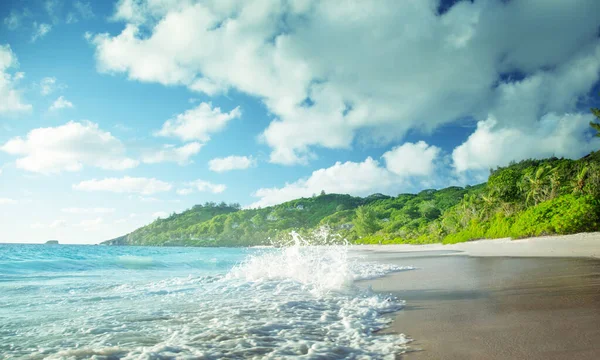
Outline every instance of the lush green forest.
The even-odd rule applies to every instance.
[[[527,160],[492,170],[488,182],[477,186],[451,187],[439,190],[424,190],[417,194],[401,194],[394,197],[376,194],[363,198],[347,195],[322,193],[310,198],[302,198],[267,208],[242,210],[238,204],[210,203],[195,206],[189,210],[160,219],[131,233],[104,243],[111,245],[211,246],[240,246],[267,245],[287,239],[292,230],[309,239],[315,233],[326,234],[355,243],[451,243],[486,238],[512,237],[518,238],[551,234],[565,234],[600,230],[600,152],[594,152],[578,160],[552,158],[543,160]]]

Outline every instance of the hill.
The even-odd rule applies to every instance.
[[[266,208],[241,210],[239,204],[207,203],[153,222],[126,235],[104,242],[105,245],[211,246],[247,246],[271,244],[275,240],[287,239],[292,230],[308,238],[321,228],[355,243],[451,243],[486,238],[538,236],[548,234],[563,234],[600,230],[600,152],[594,152],[578,160],[561,159],[527,160],[492,170],[488,182],[477,186],[451,187],[439,190],[424,190],[417,194],[401,194],[394,197],[376,194],[364,198],[338,194],[323,194],[309,198],[302,198]]]

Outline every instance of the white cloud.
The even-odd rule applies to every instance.
[[[148,153],[141,159],[145,163],[150,163],[175,162],[181,165],[187,164],[191,162],[190,157],[198,154],[203,145],[198,142],[192,142],[179,147],[172,145],[166,145],[161,149],[152,153]]]
[[[9,198],[0,198],[0,205],[12,205],[17,204],[17,201],[13,199]]]
[[[600,138],[592,137],[588,130],[588,124],[595,118],[590,114],[575,114],[559,115],[551,113],[546,115],[534,126],[528,129],[524,129],[516,127],[499,127],[497,121],[492,117],[485,121],[479,122],[476,131],[461,145],[454,150],[452,155],[456,171],[485,170],[499,166],[506,166],[512,161],[516,161],[527,158],[542,158],[554,156],[572,158],[578,158],[590,152],[600,148]]]
[[[439,155],[439,149],[422,142],[415,144],[407,143],[383,154],[387,167],[381,166],[379,162],[369,157],[362,162],[336,162],[333,166],[313,171],[310,176],[285,185],[279,188],[261,188],[252,195],[261,198],[249,207],[264,207],[303,197],[309,197],[320,192],[350,194],[356,196],[364,196],[379,192],[392,194],[402,191],[411,191],[417,188],[430,187],[434,185],[436,180],[433,176],[434,170],[434,163]],[[446,185],[449,179],[445,179]]]
[[[56,13],[57,12],[60,5],[61,5],[59,1],[57,0],[46,0],[44,3],[44,7],[46,11],[50,17],[55,17]]]
[[[149,202],[151,203],[156,202],[160,202],[163,200],[157,199],[159,198],[151,197],[139,196],[138,199],[143,202]],[[129,198],[131,199],[134,198],[130,196]]]
[[[527,158],[537,158],[555,156],[577,158],[600,147],[600,139],[591,137],[588,124],[594,117],[587,112],[583,114],[576,111],[578,100],[599,80],[600,70],[600,44],[582,50],[576,55],[551,71],[540,71],[522,80],[502,84],[496,88],[497,95],[490,109],[487,119],[478,122],[477,130],[461,145],[456,148],[453,153],[454,165],[457,171],[484,170]]]
[[[170,191],[173,186],[169,183],[152,178],[134,177],[126,176],[122,178],[107,178],[99,180],[95,179],[80,182],[80,183],[73,185],[73,189],[84,191],[98,191],[118,193],[136,193],[144,195],[149,195],[157,193]]]
[[[252,195],[261,198],[249,207],[264,207],[303,197],[309,197],[322,191],[329,193],[339,193],[357,195],[367,195],[376,192],[389,190],[395,182],[395,176],[369,156],[365,161],[359,163],[353,162],[336,162],[333,166],[315,171],[307,178],[298,180],[279,188],[261,188]]]
[[[406,143],[387,152],[382,156],[386,163],[386,167],[395,174],[408,176],[413,175],[424,176],[431,175],[434,170],[434,160],[440,155],[440,149],[435,146],[430,146],[423,141],[416,143]]]
[[[49,111],[56,111],[62,109],[68,108],[72,108],[74,107],[73,103],[67,100],[62,96],[59,96],[53,103],[49,108]]]
[[[229,156],[224,158],[216,158],[209,161],[209,167],[211,171],[218,172],[224,172],[233,170],[237,170],[246,169],[252,167],[256,165],[256,160],[251,157],[243,156]]]
[[[40,23],[34,22],[33,25],[34,31],[31,38],[31,42],[34,42],[44,37],[51,31],[52,27],[52,25],[44,23]]]
[[[165,122],[161,130],[157,132],[157,136],[176,137],[184,141],[197,140],[206,142],[210,139],[209,135],[222,130],[230,120],[241,117],[241,111],[238,106],[229,112],[221,112],[220,107],[213,107],[211,103],[205,103],[203,102],[196,107],[176,116],[176,117]]]
[[[0,150],[12,155],[22,156],[16,160],[16,167],[29,171],[46,174],[57,173],[64,171],[80,171],[85,165],[114,170],[122,170],[137,166],[138,162],[123,155],[125,151],[123,144],[108,132],[102,131],[97,124],[89,122],[69,122],[58,127],[38,128],[30,131],[25,138],[17,137],[11,139],[4,144],[0,146]]]
[[[73,207],[69,208],[62,208],[61,211],[65,213],[76,214],[100,214],[113,213],[117,210],[114,208],[82,208]]]
[[[494,106],[507,96],[495,86],[509,72],[522,72],[529,78],[539,73],[558,74],[562,66],[599,44],[600,3],[596,0],[552,1],[460,1],[442,16],[436,13],[437,0],[352,2],[302,1],[245,2],[241,1],[145,1],[123,0],[118,3],[113,19],[127,23],[122,32],[114,37],[107,33],[93,36],[90,41],[95,45],[98,69],[103,72],[126,73],[130,79],[172,85],[180,85],[210,94],[234,89],[261,99],[275,118],[263,133],[262,140],[272,148],[270,160],[277,163],[290,164],[309,161],[315,147],[350,148],[358,135],[361,141],[381,143],[400,138],[409,130],[427,131],[460,118],[472,116],[479,120],[486,118]],[[590,90],[585,79],[572,78],[558,88],[541,86],[539,95],[549,92],[573,100]],[[531,122],[550,112],[573,112],[574,102],[554,104],[548,99],[549,109]],[[494,112],[500,126],[513,121]],[[593,66],[583,66],[591,71],[590,82],[598,78]]]
[[[29,111],[33,108],[30,104],[23,103],[21,96],[21,92],[15,88],[20,79],[22,79],[24,75],[22,72],[18,72],[13,75],[7,72],[9,68],[14,68],[18,67],[18,61],[16,56],[9,45],[0,45],[0,100],[0,115]]]
[[[39,86],[41,95],[45,96],[49,95],[55,91],[59,89],[62,89],[66,86],[58,84],[57,79],[54,77],[44,77],[40,82]]]
[[[184,187],[175,191],[180,195],[187,195],[193,193],[197,191],[202,192],[221,193],[226,190],[226,186],[223,184],[215,184],[201,179],[186,183]]]
[[[73,11],[71,11],[67,14],[66,21],[67,24],[77,23],[81,19],[89,19],[94,17],[94,14],[90,2],[75,1],[73,4]]]
[[[3,20],[4,24],[9,30],[13,31],[17,29],[21,24],[22,20],[22,15],[12,10],[8,16]]]

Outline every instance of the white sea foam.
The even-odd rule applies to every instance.
[[[381,315],[402,309],[403,302],[390,296],[376,294],[354,287],[353,280],[382,276],[390,272],[407,270],[412,268],[364,262],[348,256],[348,248],[344,246],[303,246],[299,239],[294,246],[284,248],[252,250],[247,258],[229,271],[213,274],[175,272],[179,275],[157,279],[146,270],[138,269],[114,273],[109,283],[96,284],[88,278],[76,285],[69,283],[68,292],[48,289],[28,298],[29,306],[21,305],[24,316],[11,318],[0,326],[0,350],[7,359],[209,359],[274,359],[303,357],[310,359],[377,359],[392,358],[404,349],[408,341],[403,335],[375,333],[387,326],[389,320]],[[207,260],[220,257],[208,249]]]

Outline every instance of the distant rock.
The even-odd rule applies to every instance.
[[[44,243],[47,245],[59,245],[59,241],[57,240],[49,240]]]

